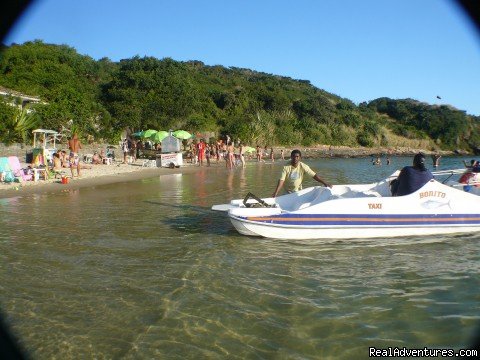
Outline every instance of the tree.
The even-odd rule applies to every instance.
[[[8,145],[15,142],[19,142],[26,143],[31,131],[37,127],[39,123],[39,119],[35,112],[26,108],[17,108],[14,112],[13,116],[5,120],[2,132],[2,136],[1,141]]]

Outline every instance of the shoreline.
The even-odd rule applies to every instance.
[[[72,178],[70,168],[63,168],[64,173],[70,178],[69,184],[62,184],[59,178],[46,180],[5,183],[0,183],[0,199],[33,194],[43,194],[94,186],[145,179],[161,175],[185,173],[191,173],[208,166],[201,167],[185,161],[183,166],[178,168],[142,167],[143,159],[139,159],[133,164],[125,164],[115,163],[111,165],[93,165],[81,164],[92,168],[81,169],[81,176]],[[280,149],[283,149],[286,162],[292,149],[299,149],[302,153],[302,159],[339,158],[363,158],[371,156],[412,156],[420,151],[424,152],[427,156],[437,153],[443,156],[462,156],[450,151],[443,151],[431,152],[420,149],[406,148],[352,148],[344,146],[331,146],[324,145],[315,147],[280,147],[274,148],[276,161],[280,161]],[[218,164],[212,160],[212,168],[224,167],[224,163],[221,159]],[[246,163],[256,163],[256,159],[251,159]],[[22,163],[24,167],[28,164]]]
[[[168,168],[147,168],[137,164],[123,165],[113,164],[115,165],[92,165],[92,169],[82,169],[80,177],[71,178],[70,168],[65,168],[65,172],[70,178],[69,184],[62,184],[59,178],[46,180],[30,181],[6,183],[0,183],[0,199],[33,194],[44,194],[93,186],[105,185],[110,184],[145,179],[163,175],[195,172],[199,167],[188,164],[181,167],[172,169]]]

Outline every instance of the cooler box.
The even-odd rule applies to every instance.
[[[162,153],[159,155],[157,155],[156,163],[157,161],[157,167],[175,167],[182,166],[183,164],[183,160],[182,153],[180,152],[178,153]]]

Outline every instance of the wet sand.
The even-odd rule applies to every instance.
[[[62,184],[60,178],[44,180],[32,181],[5,183],[0,183],[0,198],[5,198],[28,194],[38,193],[39,194],[78,188],[137,180],[154,177],[161,175],[184,173],[196,171],[200,168],[191,164],[186,164],[179,168],[154,168],[142,167],[142,161],[137,159],[137,163],[133,164],[94,165],[91,165],[91,169],[81,169],[81,177],[75,176],[71,179],[71,172],[69,168],[64,169],[65,175],[69,176],[69,184]],[[74,173],[76,176],[76,169]]]

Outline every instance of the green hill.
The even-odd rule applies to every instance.
[[[99,140],[118,140],[120,133],[127,127],[132,130],[181,128],[191,131],[212,131],[253,144],[270,145],[288,145],[299,144],[307,146],[322,144],[354,146],[391,146],[421,140],[432,148],[469,150],[480,145],[479,118],[447,106],[434,106],[409,99],[397,100],[382,98],[356,105],[351,101],[312,86],[308,80],[300,80],[233,67],[208,66],[199,61],[179,62],[169,58],[137,57],[114,62],[106,58],[98,60],[79,54],[72,47],[47,44],[35,41],[3,48],[0,59],[0,86],[41,98],[44,104],[35,104],[35,114],[41,127],[60,130],[72,126],[84,136],[90,135]],[[12,134],[12,107],[0,102],[0,142],[6,134]]]

